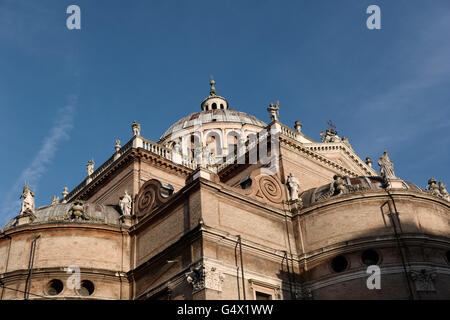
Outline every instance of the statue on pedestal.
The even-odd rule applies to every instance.
[[[119,201],[119,205],[123,216],[131,216],[132,203],[132,199],[130,195],[128,193],[126,189],[124,195],[120,197]]]
[[[299,200],[298,199],[298,192],[300,184],[299,183],[298,179],[294,177],[292,173],[291,172],[288,176],[287,181],[286,183],[289,190],[289,197],[291,201]]]
[[[85,166],[87,166],[87,170],[86,171],[88,176],[91,176],[93,174],[94,170],[94,166],[95,164],[93,160],[89,160],[87,165]]]
[[[279,112],[279,101],[277,101],[275,106],[273,103],[270,103],[269,108],[267,108],[268,113],[269,112],[271,117],[271,121],[276,121],[278,120]]]
[[[133,135],[136,136],[140,136],[140,124],[138,124],[135,120],[132,124]]]
[[[394,171],[394,166],[392,162],[388,156],[388,152],[384,151],[383,155],[379,158],[378,163],[382,176],[385,180],[390,179],[395,179],[396,177]]]
[[[28,184],[25,184],[23,191],[20,197],[21,198],[23,198],[21,206],[21,210],[19,214],[20,215],[26,213],[34,213],[35,207],[34,193],[30,188],[29,190]]]

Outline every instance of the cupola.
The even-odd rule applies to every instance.
[[[210,85],[210,93],[208,97],[202,102],[201,107],[202,111],[219,110],[227,110],[228,108],[228,103],[226,99],[217,95],[216,92],[215,85],[215,81],[211,78]]]

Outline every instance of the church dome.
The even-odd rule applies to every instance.
[[[181,119],[176,122],[167,129],[164,134],[160,137],[159,142],[161,142],[173,134],[184,129],[193,128],[191,127],[213,123],[234,123],[239,125],[239,127],[243,124],[247,124],[262,128],[266,127],[267,124],[253,116],[246,114],[246,113],[234,110],[228,108],[228,101],[224,98],[216,94],[215,81],[211,79],[210,84],[211,85],[209,96],[202,101],[201,106],[201,112],[193,113],[188,116]]]
[[[257,126],[263,128],[267,126],[267,124],[253,116],[239,111],[228,109],[223,110],[221,109],[214,110],[210,110],[194,113],[177,121],[177,122],[170,126],[168,130],[159,138],[160,142],[170,135],[184,129],[197,125],[211,123],[215,122],[220,123],[228,122],[229,123],[234,123],[249,124]]]

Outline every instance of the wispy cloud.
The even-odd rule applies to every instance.
[[[4,198],[0,210],[0,222],[3,226],[5,220],[13,217],[18,213],[20,206],[20,202],[18,196],[25,181],[29,183],[32,189],[36,189],[40,179],[53,159],[58,148],[61,143],[69,138],[69,133],[73,126],[73,121],[76,102],[77,98],[75,95],[71,95],[67,104],[59,109],[55,118],[53,126],[44,140],[42,146],[27,168],[25,168]]]
[[[450,76],[450,63],[448,59],[450,55],[450,45],[449,41],[443,41],[450,30],[450,14],[445,12],[436,14],[436,19],[421,31],[417,43],[411,43],[409,56],[405,56],[404,63],[399,71],[408,75],[404,79],[393,85],[382,94],[362,103],[355,117],[361,119],[371,115],[369,123],[376,123],[381,124],[368,129],[366,138],[372,142],[365,152],[378,151],[391,148],[395,149],[399,144],[415,140],[419,137],[428,136],[437,129],[444,129],[450,126],[448,119],[450,115],[449,108],[443,108],[439,100],[433,99],[435,89],[449,82]]]

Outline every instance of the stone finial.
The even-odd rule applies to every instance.
[[[300,184],[299,183],[298,179],[294,177],[292,173],[289,173],[286,183],[287,186],[289,190],[289,195],[290,201],[294,201],[298,200],[298,192]]]
[[[278,121],[279,113],[279,101],[277,101],[275,105],[272,103],[269,104],[269,108],[267,108],[267,111],[270,113],[271,121]]]
[[[302,124],[301,123],[298,119],[297,121],[295,121],[294,127],[296,131],[300,133],[302,128]]]
[[[86,172],[88,176],[91,176],[94,171],[94,166],[95,164],[93,160],[91,160],[93,159],[89,160],[86,166],[87,166],[87,168]]]
[[[119,151],[121,147],[120,142],[121,141],[117,139],[116,141],[115,148],[116,152],[118,152]]]
[[[373,163],[370,157],[366,157],[365,162],[369,167],[372,167]]]
[[[136,136],[140,136],[140,124],[137,123],[136,120],[132,123],[131,127],[132,125],[133,135]]]
[[[378,163],[380,167],[381,174],[382,176],[385,180],[392,179],[396,179],[396,177],[394,171],[394,166],[392,162],[388,156],[388,152],[384,151],[383,155],[379,158]]]
[[[66,187],[63,188],[62,197],[62,201],[60,202],[65,203],[67,203],[67,198],[66,200],[68,193],[68,188]]]
[[[119,198],[119,206],[121,210],[123,216],[131,216],[132,203],[132,199],[130,195],[128,193],[126,189],[124,195]]]
[[[35,210],[35,206],[34,193],[29,187],[27,183],[23,186],[23,191],[20,197],[22,199],[21,210],[19,214],[19,215],[23,215],[24,214],[29,213],[33,214]]]
[[[59,200],[59,199],[60,198],[55,195],[54,194],[51,201],[51,205],[55,205],[58,204]]]
[[[215,81],[216,80],[212,79],[210,81],[210,96],[216,96]]]

